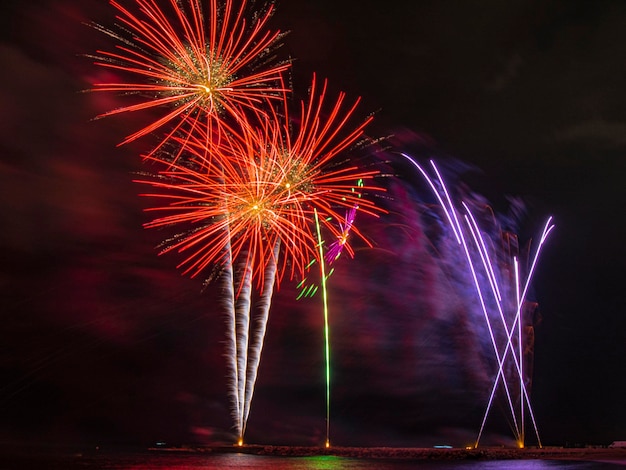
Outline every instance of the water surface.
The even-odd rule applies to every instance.
[[[270,470],[397,470],[407,469],[444,470],[538,470],[548,469],[583,470],[605,470],[626,468],[616,463],[584,461],[532,460],[482,460],[474,461],[456,460],[450,461],[361,459],[331,456],[283,457],[254,455],[239,453],[216,454],[208,453],[139,453],[137,454],[97,454],[90,456],[72,455],[74,456],[38,457],[23,458],[0,466],[2,470],[36,469],[47,470],[97,470],[224,470],[233,469]]]

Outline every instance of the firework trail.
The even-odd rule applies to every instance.
[[[319,253],[320,283],[322,288],[324,323],[324,346],[325,368],[326,390],[326,436],[325,447],[330,448],[330,338],[327,284],[328,279],[334,271],[333,267],[327,274],[326,269],[326,265],[330,265],[339,258],[346,244],[349,233],[354,223],[358,206],[354,205],[350,210],[346,211],[345,222],[339,222],[341,235],[328,248],[326,254],[324,254],[324,242],[321,233],[319,217],[315,209],[315,221],[317,232],[317,238]],[[313,297],[318,289],[317,283],[306,284],[307,279],[305,277],[297,286],[300,291],[297,300],[303,297]],[[313,259],[306,268],[310,268],[317,262]],[[353,255],[352,251],[349,252]]]
[[[541,447],[541,442],[524,379],[522,337],[522,310],[541,249],[549,233],[554,227],[551,222],[552,218],[547,221],[525,280],[521,279],[518,258],[515,254],[512,260],[514,275],[514,288],[503,289],[502,283],[510,283],[510,277],[506,273],[510,260],[500,273],[495,267],[500,266],[492,261],[493,257],[490,253],[489,245],[484,238],[472,211],[466,202],[461,202],[462,212],[455,206],[443,179],[434,162],[430,162],[436,177],[432,179],[427,172],[408,155],[402,154],[423,176],[437,199],[454,234],[456,241],[463,249],[486,323],[497,362],[498,369],[475,445],[478,446],[500,379],[505,391],[518,443],[523,448],[525,439],[525,404],[532,421],[538,443]],[[504,366],[510,350],[516,377],[519,382],[519,412],[515,411],[509,383],[506,378]],[[495,308],[506,338],[504,352],[497,341],[490,313]],[[512,337],[516,332],[518,346],[517,355]],[[506,314],[512,312],[514,320],[507,322]],[[514,299],[510,297],[514,290]]]
[[[250,337],[252,333],[250,328],[251,324],[250,312],[251,306],[251,290],[250,281],[252,273],[252,268],[248,265],[242,264],[241,287],[240,294],[236,297],[234,309],[235,311],[235,336],[237,347],[236,355],[237,357],[237,366],[236,373],[238,389],[237,388],[238,397],[237,402],[239,405],[236,426],[238,433],[238,444],[242,444],[246,424],[244,411],[247,407],[246,398],[247,385],[248,355]]]
[[[498,367],[498,371],[477,439],[476,446],[479,442],[489,413],[499,378],[501,377],[504,383],[506,379],[503,370],[503,364],[510,349],[514,361],[520,384],[520,422],[518,434],[518,442],[522,448],[525,442],[524,411],[524,403],[526,402],[539,446],[542,447],[534,415],[526,387],[524,382],[522,324],[522,307],[526,301],[526,296],[539,256],[542,247],[546,240],[548,235],[554,227],[551,216],[546,222],[525,280],[521,279],[519,264],[517,256],[513,256],[513,261],[515,280],[515,314],[513,323],[507,331],[507,345]],[[517,325],[518,357],[515,356],[515,352],[513,348],[512,337],[515,332],[516,323]],[[501,302],[497,303],[503,321]],[[472,215],[468,208],[468,214]],[[506,330],[506,322],[504,325]]]
[[[241,436],[245,433],[245,425],[248,419],[252,398],[257,377],[258,371],[266,330],[274,284],[276,276],[276,260],[278,257],[280,249],[280,239],[274,247],[274,257],[267,266],[265,276],[266,285],[259,302],[257,306],[260,311],[260,317],[256,320],[257,324],[254,330],[254,338],[250,348],[250,364],[247,370],[245,395],[244,399],[245,407],[243,411],[243,425]]]
[[[236,308],[235,304],[234,275],[231,261],[232,259],[232,254],[229,243],[226,248],[226,253],[222,273],[223,284],[222,303],[226,312],[227,334],[226,352],[227,368],[232,372],[231,381],[230,396],[232,403],[232,415],[238,438],[242,436],[241,421],[243,401],[242,401],[239,383],[241,379],[239,372],[239,357],[238,334]],[[241,440],[238,444],[242,444]]]
[[[263,345],[273,289],[276,270],[276,263],[269,263],[266,269],[266,287],[263,292],[257,306],[259,317],[253,317],[252,312],[251,266],[242,265],[243,274],[236,278],[233,274],[232,265],[232,254],[229,250],[227,257],[227,262],[223,271],[225,291],[223,301],[227,314],[227,331],[228,341],[226,351],[228,369],[232,371],[231,382],[231,397],[233,409],[232,413],[236,431],[238,445],[242,445]],[[277,243],[274,253],[277,258],[281,244]],[[234,295],[238,283],[241,287],[238,297]]]
[[[325,368],[326,390],[326,436],[325,447],[330,447],[330,340],[327,286],[328,279],[334,271],[333,267],[327,274],[326,269],[326,265],[330,266],[335,261],[339,258],[346,244],[349,233],[354,223],[358,206],[355,206],[346,211],[345,222],[339,222],[341,235],[328,248],[326,254],[324,254],[324,242],[321,233],[319,218],[316,209],[314,214],[317,234],[317,241],[319,252],[320,284],[322,288],[324,323],[324,346]],[[313,297],[318,289],[317,283],[306,284],[308,278],[304,278],[297,286],[300,292],[295,300],[299,300],[304,297]],[[308,270],[317,263],[314,258],[307,267]],[[349,253],[353,255],[351,248]],[[362,185],[361,180],[358,185]]]
[[[281,33],[268,31],[266,27],[274,8],[270,5],[264,12],[252,11],[251,2],[241,0],[236,8],[234,0],[208,1],[208,13],[203,12],[201,0],[169,0],[169,8],[162,8],[153,0],[134,0],[137,13],[115,0],[110,0],[111,5],[117,10],[118,29],[114,31],[97,24],[92,26],[116,40],[118,44],[113,51],[99,51],[93,56],[96,64],[124,77],[128,77],[128,81],[94,83],[94,91],[118,92],[133,98],[133,103],[104,113],[100,117],[122,113],[155,109],[164,109],[156,120],[126,137],[122,145],[157,131],[166,133],[151,154],[177,135],[192,136],[200,128],[209,128],[208,135],[216,138],[233,129],[248,126],[250,109],[257,115],[263,115],[265,107],[285,90],[281,76],[290,66],[289,62],[275,63],[273,54]],[[182,154],[183,145],[176,154]]]
[[[323,251],[323,243],[317,211],[315,209],[315,219],[318,242],[319,256],[320,274],[322,289],[324,318],[325,358],[326,366],[325,370],[326,386],[326,435],[325,448],[330,447],[330,349],[328,303],[328,299],[326,285],[327,276],[325,272],[325,261]]]

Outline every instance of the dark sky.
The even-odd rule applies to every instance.
[[[281,52],[294,57],[294,83],[303,89],[313,71],[353,97],[362,96],[362,113],[377,113],[368,133],[373,137],[388,136],[391,149],[460,162],[475,169],[470,186],[500,211],[509,194],[526,200],[527,214],[520,227],[521,240],[537,235],[546,216],[553,215],[557,226],[547,245],[534,282],[533,297],[539,304],[541,320],[536,328],[532,400],[544,444],[605,443],[626,438],[626,310],[624,300],[626,173],[626,3],[619,1],[456,1],[286,0],[279,3],[273,26],[289,32]],[[3,2],[0,50],[0,249],[3,254],[0,266],[0,439],[82,443],[231,442],[227,378],[223,354],[224,322],[215,285],[202,292],[201,281],[181,277],[171,256],[156,256],[160,233],[143,229],[145,202],[132,182],[142,144],[115,147],[135,126],[134,115],[94,121],[92,117],[118,104],[118,97],[87,93],[96,69],[83,55],[109,45],[108,38],[83,24],[91,20],[110,25],[113,10],[104,0]],[[334,353],[332,431],[336,445],[430,445],[446,441],[461,446],[474,441],[489,391],[488,369],[478,360],[480,321],[469,308],[456,308],[436,275],[445,269],[428,254],[426,230],[419,220],[419,179],[407,176],[405,164],[396,166],[400,181],[391,185],[390,215],[363,223],[377,248],[358,250],[354,261],[342,256],[330,285]],[[323,442],[325,424],[321,311],[318,300],[295,302],[294,285],[286,280],[275,297],[247,435],[249,442],[316,445]],[[504,411],[497,407],[488,425],[486,443],[511,443],[511,433],[496,417]]]

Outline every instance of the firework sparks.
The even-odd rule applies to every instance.
[[[343,223],[339,221],[340,233],[334,242],[326,246],[322,238],[318,241],[321,247],[326,248],[326,253],[322,255],[326,264],[330,266],[339,258],[345,247],[352,257],[354,254],[352,249],[347,243],[348,237],[356,216],[357,205],[345,212],[347,213]],[[297,288],[299,292],[297,296],[296,300],[300,300],[301,298],[312,297],[317,293],[319,286],[316,280],[310,281],[307,276],[298,283]],[[331,267],[320,280],[324,284],[334,272],[335,268]],[[307,271],[310,271],[317,261],[314,258],[306,267]]]
[[[356,192],[350,182],[357,180],[369,181],[379,173],[375,170],[363,171],[355,166],[340,166],[329,168],[328,163],[340,152],[358,140],[369,118],[344,137],[338,137],[357,104],[342,112],[343,94],[335,102],[326,121],[321,120],[326,84],[317,97],[314,79],[309,103],[302,105],[299,126],[293,136],[284,130],[288,128],[276,114],[259,129],[247,131],[210,148],[221,165],[188,165],[165,161],[169,168],[160,172],[160,178],[139,181],[160,191],[149,195],[170,203],[150,210],[170,213],[147,223],[146,227],[160,227],[182,223],[191,223],[191,230],[172,240],[164,251],[190,252],[179,266],[194,277],[209,266],[222,263],[224,251],[228,244],[235,260],[245,255],[246,264],[254,267],[252,276],[262,291],[267,262],[277,262],[277,281],[289,272],[290,278],[303,275],[310,259],[318,259],[312,214],[316,210],[325,229],[340,240],[346,238],[348,229],[368,241],[349,220],[339,229],[329,220],[340,219],[338,208],[348,208],[348,215],[357,205],[362,212],[376,215],[381,212],[372,201],[360,197],[364,190],[382,190],[372,185],[360,187]],[[186,148],[193,156],[191,160],[198,162],[207,157],[205,136],[199,132],[188,139]],[[273,254],[274,247],[280,239],[282,247],[279,261]],[[152,156],[147,158],[161,163],[160,157]],[[341,246],[351,250],[347,239]]]
[[[330,264],[331,263],[338,259],[347,243],[347,240],[355,219],[358,206],[354,206],[346,212],[345,221],[344,223],[340,223],[340,236],[334,242],[330,244],[325,257],[325,261]]]
[[[320,254],[329,267],[339,258],[345,246],[351,256],[355,255],[352,249],[347,243],[347,240],[355,219],[358,206],[355,205],[350,209],[346,211],[344,222],[339,222],[340,235],[327,248],[326,255]],[[316,282],[308,283],[308,278],[303,278],[297,286],[299,293],[296,300],[298,300],[304,297],[313,297],[319,288]],[[322,282],[326,282],[334,271],[334,266],[321,278]],[[306,269],[309,270],[316,264],[316,260],[314,259],[307,265]],[[324,248],[324,241],[320,238],[317,242]],[[362,186],[362,181],[359,181],[359,186]]]
[[[271,54],[276,47],[280,33],[266,30],[267,23],[273,12],[272,5],[263,12],[251,12],[249,2],[242,0],[236,8],[232,0],[225,0],[222,6],[215,0],[210,0],[208,15],[203,12],[200,0],[170,0],[170,9],[166,11],[153,0],[134,0],[139,12],[135,13],[115,0],[111,0],[111,4],[118,12],[117,18],[121,25],[118,33],[99,25],[94,26],[117,40],[119,44],[114,51],[97,51],[96,64],[129,77],[129,81],[94,83],[94,91],[118,92],[137,97],[135,103],[104,113],[100,117],[122,113],[157,108],[166,108],[163,114],[150,124],[126,137],[122,145],[158,130],[166,134],[154,150],[160,148],[176,134],[193,135],[198,127],[207,127],[219,135],[222,129],[247,125],[246,109],[253,108],[256,114],[262,114],[267,102],[285,92],[281,74],[291,66],[288,62],[273,64]]]
[[[512,259],[502,260],[503,266],[495,263],[474,215],[467,202],[461,201],[462,211],[458,210],[453,202],[444,180],[434,162],[430,162],[436,177],[432,179],[428,173],[408,155],[402,154],[417,168],[427,182],[445,214],[458,244],[462,246],[486,323],[497,362],[498,369],[483,418],[475,445],[478,446],[499,383],[501,382],[505,391],[516,437],[520,447],[524,447],[525,435],[525,407],[530,416],[539,446],[542,446],[524,378],[522,338],[522,308],[526,301],[526,296],[538,259],[542,247],[554,226],[550,217],[546,223],[526,278],[522,281],[517,254]],[[511,393],[511,387],[505,375],[504,368],[509,352],[513,362],[513,366],[519,386],[519,411],[516,412]],[[490,313],[493,309],[507,341],[504,346],[499,345]],[[507,274],[513,265],[514,280]],[[516,332],[518,345],[517,351],[513,340]],[[501,284],[510,282],[514,283],[513,288]]]

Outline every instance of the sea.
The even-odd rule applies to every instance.
[[[124,470],[218,470],[238,469],[261,470],[405,470],[413,469],[432,470],[463,470],[467,469],[504,470],[532,470],[557,469],[574,470],[613,469],[626,468],[626,462],[565,461],[557,460],[479,460],[475,461],[457,460],[439,460],[435,461],[421,460],[395,460],[351,458],[326,455],[301,457],[263,456],[240,453],[215,454],[211,453],[143,453],[121,454],[112,454],[39,456],[34,455],[4,460],[0,457],[0,470]]]

